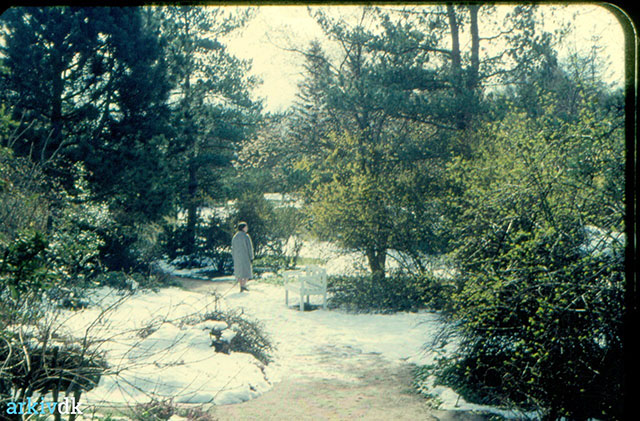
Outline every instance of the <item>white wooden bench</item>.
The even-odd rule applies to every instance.
[[[283,272],[285,293],[285,302],[288,307],[289,303],[289,291],[296,293],[299,297],[300,311],[304,311],[304,296],[306,296],[308,305],[310,295],[323,295],[323,308],[327,310],[327,274],[325,269],[317,267],[307,267],[303,269],[287,271]]]

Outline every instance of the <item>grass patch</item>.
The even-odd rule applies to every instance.
[[[256,282],[279,286],[283,286],[284,284],[284,278],[282,275],[278,274],[272,274],[274,275],[266,276],[262,276],[258,278],[255,279]]]

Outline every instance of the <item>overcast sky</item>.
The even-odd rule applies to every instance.
[[[293,6],[258,6],[256,15],[241,32],[228,42],[229,50],[240,58],[251,59],[253,63],[253,73],[261,78],[263,83],[257,90],[256,94],[265,99],[265,107],[267,111],[281,111],[287,108],[293,101],[302,70],[302,56],[288,50],[284,47],[295,46],[303,48],[313,39],[323,39],[323,34],[316,22],[309,16],[306,6],[291,5]],[[576,29],[566,39],[561,56],[570,50],[590,48],[593,44],[593,36],[600,37],[600,42],[607,47],[603,55],[609,57],[611,64],[608,70],[610,81],[622,84],[624,76],[624,34],[621,26],[613,15],[607,10],[599,6],[574,4],[563,8],[564,10],[551,16],[549,6],[541,6],[547,17],[544,21],[551,29],[556,19],[572,22]],[[333,13],[338,13],[348,17],[357,8],[353,6],[332,6]]]

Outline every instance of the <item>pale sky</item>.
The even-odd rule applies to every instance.
[[[229,50],[240,58],[252,60],[253,73],[263,79],[263,84],[257,90],[258,96],[266,98],[265,107],[267,111],[279,111],[289,106],[294,99],[297,88],[297,84],[301,79],[301,65],[303,61],[300,55],[283,49],[292,46],[304,47],[315,38],[322,38],[323,34],[316,22],[308,15],[306,6],[258,6],[257,14],[242,31],[228,43]]]
[[[301,78],[303,60],[301,55],[282,48],[293,46],[300,48],[306,48],[312,39],[324,39],[323,34],[316,22],[309,16],[306,6],[295,5],[257,6],[257,14],[240,33],[234,35],[228,44],[229,50],[238,57],[253,60],[253,73],[262,79],[263,84],[257,88],[256,95],[265,99],[265,110],[270,111],[281,111],[290,106],[295,97],[297,85]],[[550,6],[542,6],[545,26],[554,27],[556,21],[572,22],[576,30],[569,34],[562,46],[560,54],[561,59],[569,51],[590,49],[593,44],[593,36],[600,37],[600,43],[607,47],[602,56],[609,56],[608,81],[622,84],[624,79],[624,34],[621,26],[613,15],[607,10],[598,6],[586,4],[570,4],[552,14]],[[357,6],[332,6],[333,13],[348,16],[356,11]],[[481,36],[490,34],[483,34],[481,26]]]

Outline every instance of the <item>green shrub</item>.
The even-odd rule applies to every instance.
[[[235,233],[237,223],[243,221],[247,223],[254,248],[255,254],[258,255],[262,254],[269,241],[270,230],[269,221],[273,220],[274,210],[273,205],[268,201],[264,197],[261,193],[251,192],[238,199],[234,206],[234,210],[227,222],[231,232]]]
[[[289,260],[286,256],[282,255],[263,255],[253,260],[253,266],[254,272],[258,273],[269,272],[278,272],[287,269]]]
[[[537,119],[514,113],[477,134],[478,146],[472,159],[452,163],[449,173],[462,192],[451,204],[452,231],[456,239],[456,259],[459,270],[461,290],[454,296],[453,319],[459,328],[460,344],[459,353],[443,373],[442,380],[464,392],[469,400],[537,410],[546,419],[623,419],[623,334],[625,273],[623,228],[624,162],[622,124],[617,120],[585,107],[578,120],[570,122],[560,121],[550,107]]]
[[[0,277],[0,392],[0,413],[5,414],[8,402],[24,402],[35,394],[51,395],[54,401],[63,393],[72,394],[78,399],[83,391],[91,390],[97,383],[106,367],[105,361],[93,348],[90,342],[81,342],[63,337],[53,328],[55,307],[80,308],[86,304],[81,300],[82,292],[99,270],[99,249],[102,242],[94,228],[105,218],[104,207],[89,201],[83,183],[82,170],[76,166],[78,180],[72,194],[68,194],[52,181],[45,178],[38,165],[23,158],[17,158],[0,146],[0,221]]]
[[[382,312],[415,311],[426,308],[439,309],[449,305],[448,297],[452,294],[453,286],[429,276],[401,275],[392,275],[385,278],[381,278],[369,275],[352,277],[342,276],[331,276],[328,281],[328,290],[329,294],[328,305],[333,308],[341,308],[355,312],[367,311]]]
[[[499,270],[494,274],[469,274],[464,289],[456,297],[456,315],[465,322],[462,328],[461,357],[444,372],[443,381],[474,393],[465,396],[471,400],[494,404],[507,403],[525,408],[543,410],[547,419],[556,419],[563,416],[584,419],[595,416],[618,420],[622,415],[621,408],[623,365],[624,356],[622,340],[624,289],[622,260],[599,259],[587,257],[570,256],[570,252],[552,255],[541,249],[550,244],[550,238],[534,238],[513,248],[510,252],[538,257],[519,260],[524,263]],[[566,245],[561,250],[572,250]]]
[[[159,226],[160,232],[157,237],[157,242],[159,245],[161,252],[172,260],[187,255],[185,250],[193,249],[189,256],[204,258],[208,257],[213,259],[224,257],[230,247],[233,229],[227,225],[227,223],[214,215],[205,220],[199,220],[196,227],[197,233],[194,248],[188,245],[186,223],[176,218],[172,218],[166,217],[163,224]]]

